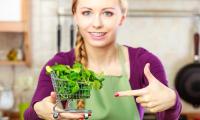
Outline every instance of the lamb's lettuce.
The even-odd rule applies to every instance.
[[[92,89],[98,90],[102,88],[103,84],[101,83],[104,81],[104,77],[103,73],[100,73],[98,74],[86,68],[81,64],[77,62],[75,62],[71,68],[69,65],[60,64],[56,64],[52,66],[46,66],[46,70],[47,74],[54,72],[57,78],[58,78],[62,81],[64,81],[57,86],[57,91],[61,96],[59,97],[62,97],[62,94],[66,94],[67,93],[72,95],[77,93],[78,92],[82,92],[80,93],[87,96],[89,94],[88,90],[89,91]],[[66,87],[68,87],[71,89],[66,89]],[[58,82],[60,82],[59,80]]]

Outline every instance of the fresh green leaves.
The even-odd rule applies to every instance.
[[[103,73],[98,74],[86,68],[81,64],[77,62],[75,62],[72,67],[71,67],[67,65],[60,64],[56,64],[52,66],[47,66],[46,69],[47,74],[49,74],[53,72],[55,73],[58,80],[55,80],[56,84],[56,91],[58,95],[59,95],[61,99],[73,99],[86,98],[90,97],[90,90],[93,89],[97,90],[101,89],[103,85],[102,82],[104,81],[104,77]]]
[[[47,73],[51,73],[53,71],[51,67],[50,66],[46,66],[46,69]]]

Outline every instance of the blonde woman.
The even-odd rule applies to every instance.
[[[92,91],[91,98],[85,101],[85,108],[92,110],[91,120],[143,120],[144,109],[157,114],[157,120],[178,120],[181,110],[181,104],[177,93],[173,90],[167,87],[167,80],[163,66],[157,57],[143,48],[134,48],[123,45],[118,45],[116,42],[117,31],[124,22],[127,14],[127,0],[73,0],[72,9],[73,16],[78,29],[77,36],[76,47],[68,52],[63,52],[56,54],[53,58],[49,60],[42,70],[39,78],[38,85],[32,100],[31,106],[25,111],[25,120],[48,119],[53,119],[52,114],[52,108],[55,103],[55,95],[50,78],[46,75],[45,70],[46,65],[54,65],[55,62],[63,64],[72,65],[75,60],[80,62],[87,68],[96,72],[101,72],[103,71],[106,76],[103,84],[103,88],[99,91]],[[83,119],[83,114],[79,113],[61,113],[58,119]],[[84,101],[79,101],[79,104]]]

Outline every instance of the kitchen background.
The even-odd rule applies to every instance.
[[[118,35],[118,42],[124,44],[135,47],[143,47],[151,51],[160,58],[166,70],[170,87],[174,89],[175,76],[180,68],[189,63],[193,62],[193,36],[195,31],[200,32],[200,0],[129,0],[129,8],[130,10],[125,24],[121,28]],[[72,23],[72,19],[70,15],[70,6],[71,0],[31,0],[29,9],[31,10],[30,14],[31,20],[30,28],[31,32],[31,41],[30,45],[31,51],[32,66],[28,67],[24,65],[7,65],[1,64],[0,69],[0,86],[4,89],[12,89],[14,93],[14,105],[11,109],[14,111],[18,111],[18,107],[19,103],[30,102],[32,96],[36,87],[39,74],[42,67],[57,51],[57,26],[59,22],[62,26],[61,51],[66,51],[70,50],[70,26]],[[8,33],[0,32],[0,59],[6,59],[5,56],[11,48],[20,48],[23,38],[21,33]],[[183,106],[183,113],[200,113],[200,108],[195,108],[182,100]],[[0,21],[5,21],[3,15],[7,14],[6,11],[0,11]],[[10,19],[18,19],[17,15]],[[0,100],[0,107],[4,107]],[[63,16],[58,16],[58,11]],[[197,12],[199,16],[194,16]],[[0,6],[2,5],[3,1],[1,1]]]

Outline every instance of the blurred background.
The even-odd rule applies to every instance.
[[[71,0],[1,0],[0,3],[0,101],[1,119],[17,119],[23,119],[21,116],[24,110],[29,104],[37,84],[39,73],[44,64],[59,51],[67,51],[74,47],[75,32],[70,9],[71,7]],[[188,80],[182,81],[176,80],[177,73],[184,66],[194,62],[194,36],[200,34],[200,0],[129,0],[129,10],[126,22],[121,28],[118,34],[117,40],[119,43],[134,47],[144,47],[159,57],[165,67],[170,87],[176,89],[175,82],[179,88],[179,92],[185,89],[188,89],[192,95],[188,94],[181,93],[183,108],[180,120],[200,120],[200,76],[196,75],[192,82]],[[154,115],[146,113],[145,118],[147,120],[155,120]],[[195,62],[199,61],[198,57],[195,57]],[[196,74],[200,74],[200,69]],[[196,47],[198,48],[198,43],[196,43]]]

